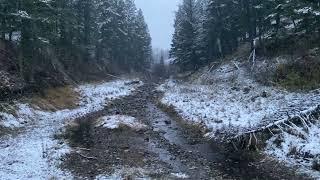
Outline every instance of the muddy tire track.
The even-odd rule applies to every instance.
[[[93,113],[83,118],[75,120],[80,125],[73,129],[69,128],[69,132],[65,135],[74,149],[82,149],[81,153],[77,152],[72,153],[64,157],[64,163],[62,168],[69,170],[76,176],[80,178],[94,179],[97,175],[106,174],[110,175],[120,168],[141,168],[147,176],[153,178],[176,179],[172,174],[182,174],[187,175],[188,179],[302,179],[289,170],[283,170],[282,165],[276,169],[266,163],[269,168],[262,166],[258,168],[253,160],[252,154],[249,155],[241,153],[228,152],[223,144],[217,142],[209,141],[199,137],[199,131],[194,127],[184,125],[182,121],[177,121],[178,117],[174,114],[165,112],[158,105],[158,101],[162,93],[155,92],[155,86],[150,83],[141,87],[131,95],[114,101],[107,105],[104,110]],[[146,129],[138,131],[125,127],[111,130],[103,128],[95,128],[92,123],[99,118],[108,115],[125,115],[134,117],[140,120],[147,125]],[[133,178],[145,177],[139,171],[122,178]],[[259,161],[262,157],[258,156]],[[84,157],[93,157],[92,159]]]

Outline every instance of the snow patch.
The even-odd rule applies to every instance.
[[[12,114],[4,112],[0,112],[0,126],[2,126],[7,128],[11,128],[18,127],[16,128],[23,127],[29,121],[36,119],[34,110],[30,108],[28,104],[16,104],[16,107],[11,106],[13,107],[10,108],[16,108],[15,113],[16,114]]]
[[[320,96],[314,93],[290,93],[274,87],[264,86],[253,80],[247,70],[238,63],[236,67],[232,62],[221,66],[215,70],[209,73],[204,73],[202,76],[191,83],[186,83],[169,80],[164,84],[158,87],[158,90],[165,92],[161,102],[169,106],[173,106],[182,117],[190,122],[198,124],[204,124],[211,132],[224,131],[231,133],[240,133],[257,128],[282,119],[287,119],[288,115],[292,117],[310,108],[320,104]],[[204,80],[207,84],[202,84]]]
[[[75,89],[81,94],[81,102],[79,107],[75,109],[67,109],[54,112],[48,112],[32,108],[29,104],[16,103],[15,107],[18,107],[13,115],[8,112],[0,112],[1,125],[10,128],[15,128],[24,127],[24,130],[17,135],[7,135],[0,138],[0,175],[1,179],[73,179],[69,173],[61,171],[58,167],[61,162],[60,157],[70,151],[69,147],[63,143],[55,139],[54,136],[64,125],[67,121],[83,116],[91,112],[99,111],[104,108],[105,104],[116,98],[128,95],[136,88],[142,85],[142,81],[138,84],[129,84],[133,81],[125,81],[121,81],[109,82],[97,84],[93,84],[81,85]]]
[[[189,178],[189,176],[183,173],[171,173],[171,174],[174,178],[185,179]]]
[[[62,119],[69,120],[77,118],[87,114],[91,112],[102,110],[107,103],[115,98],[124,96],[128,95],[138,87],[144,84],[141,82],[137,84],[130,84],[130,80],[125,81],[119,80],[121,81],[108,82],[97,84],[91,84],[81,85],[74,89],[79,92],[81,101],[79,107],[75,109],[66,109],[54,112],[47,112],[36,109],[33,109],[29,104],[16,103],[17,108],[15,114],[11,114],[6,112],[0,112],[0,125],[9,128],[17,128],[22,127],[35,120],[39,120],[39,116],[40,117],[44,116],[48,118]]]
[[[211,131],[204,136],[213,138],[216,132],[227,134],[235,135],[268,126],[280,121],[285,128],[281,128],[282,132],[273,136],[267,143],[266,153],[275,157],[292,165],[299,165],[302,172],[308,172],[318,178],[320,177],[320,172],[312,170],[313,163],[320,158],[320,119],[313,119],[312,122],[308,119],[301,127],[284,123],[291,117],[301,117],[302,114],[309,116],[310,112],[314,112],[320,104],[320,97],[317,90],[306,93],[296,93],[290,92],[274,87],[262,85],[254,80],[244,66],[239,63],[235,64],[229,63],[219,67],[211,72],[205,72],[193,82],[178,82],[171,79],[157,88],[165,93],[161,101],[164,104],[174,107],[177,112],[186,120],[193,123],[203,124]],[[317,167],[319,169],[320,163]]]
[[[115,115],[113,116],[105,116],[98,119],[95,126],[98,127],[102,127],[110,129],[116,129],[122,126],[127,126],[131,128],[136,130],[140,130],[146,128],[147,126],[138,121],[136,118],[128,116],[122,115]]]
[[[270,155],[277,158],[282,161],[286,162],[289,166],[298,166],[301,172],[306,172],[310,174],[314,177],[319,178],[320,176],[320,171],[313,170],[313,164],[320,156],[320,119],[314,119],[315,123],[311,123],[309,122],[303,127],[294,126],[290,128],[290,131],[286,130],[283,130],[282,133],[275,135],[267,141],[267,146],[265,152]]]
[[[100,175],[95,178],[95,180],[121,180],[129,178],[129,177],[135,179],[151,179],[151,178],[147,176],[148,172],[145,170],[141,168],[121,168],[123,169],[115,170],[117,171],[113,174],[108,176],[104,175]]]
[[[31,19],[31,17],[26,11],[22,11],[20,10],[16,13],[12,13],[13,16],[15,16],[25,19]]]

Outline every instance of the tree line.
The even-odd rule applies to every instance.
[[[117,68],[126,71],[142,71],[148,68],[151,60],[151,38],[142,11],[137,9],[133,0],[0,0],[0,37],[3,41],[11,43],[17,46],[18,51],[18,55],[17,59],[21,75],[30,81],[34,80],[38,73],[45,73],[47,67],[54,69],[62,69],[67,72],[79,72],[86,71],[90,67],[90,71],[94,70],[106,71]]]
[[[257,44],[262,44],[270,42],[279,42],[279,40],[293,36],[308,36],[319,39],[320,33],[320,2],[317,0],[184,0],[176,13],[175,24],[174,23],[175,30],[172,41],[171,56],[175,58],[175,62],[184,70],[192,70],[223,57],[235,51],[242,42],[250,42],[252,48]]]

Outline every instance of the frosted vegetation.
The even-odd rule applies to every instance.
[[[313,93],[298,93],[288,92],[275,87],[265,86],[261,85],[251,78],[245,68],[238,69],[233,63],[223,65],[212,72],[199,77],[198,82],[186,83],[181,83],[172,81],[168,81],[158,88],[166,93],[161,101],[165,104],[174,106],[179,113],[188,120],[195,123],[203,123],[213,132],[224,130],[233,132],[244,132],[257,127],[265,125],[272,122],[288,118],[288,115],[293,116],[299,114],[300,112],[315,106],[320,102],[320,97]],[[202,81],[210,81],[212,85],[203,84]]]
[[[300,167],[300,173],[308,173],[315,177],[319,177],[320,175],[319,171],[320,157],[320,152],[319,148],[320,144],[320,128],[319,119],[313,119],[313,117],[309,117],[312,122],[305,119],[308,124],[306,124],[300,127],[296,126],[291,127],[280,134],[275,135],[267,142],[266,153],[286,162],[291,165],[296,165]]]
[[[95,127],[102,127],[110,129],[116,129],[120,127],[127,127],[131,128],[135,130],[141,130],[147,127],[146,126],[140,122],[136,118],[128,116],[122,115],[115,115],[113,116],[108,116],[100,117],[97,121],[95,125]]]
[[[137,80],[124,80],[102,83],[80,85],[72,88],[73,95],[64,106],[54,107],[61,99],[53,97],[55,102],[25,97],[24,93],[31,94],[49,87],[59,87],[80,82],[96,81],[109,77],[116,78],[122,74],[139,74],[149,80],[160,77],[190,75],[189,80],[181,81],[170,79],[157,88],[164,93],[161,103],[173,108],[187,123],[206,129],[205,137],[221,139],[250,135],[250,141],[257,131],[269,130],[264,153],[292,165],[298,165],[303,172],[308,171],[316,177],[320,177],[320,128],[319,117],[312,114],[320,109],[320,70],[320,3],[316,0],[303,1],[293,0],[182,0],[175,13],[174,28],[170,50],[156,50],[152,53],[151,37],[142,10],[137,8],[134,0],[0,0],[0,99],[7,103],[0,103],[0,179],[71,179],[72,175],[59,169],[59,158],[72,150],[64,142],[54,138],[69,122],[104,109],[107,104],[116,98],[127,96],[144,83]],[[110,130],[124,127],[139,131],[148,127],[134,117],[122,115],[100,117],[93,125]],[[117,179],[123,175],[136,174],[143,179],[148,172],[142,169],[118,167],[119,171],[109,177],[98,177],[98,179]],[[281,56],[288,57],[285,63],[274,65],[273,60],[279,61]],[[172,178],[189,178],[184,174],[171,174]],[[153,92],[145,97],[148,101],[154,96]],[[22,93],[23,99],[10,101],[14,97],[19,97]],[[254,78],[262,68],[268,69]],[[303,92],[289,92],[288,90],[307,90]],[[291,122],[294,116],[301,123]]]
[[[67,109],[51,112],[33,108],[28,104],[15,103],[17,108],[15,113],[5,112],[1,112],[0,121],[2,126],[9,128],[13,128],[24,127],[18,134],[14,135],[9,134],[1,138],[0,155],[1,160],[0,167],[0,176],[4,179],[32,179],[71,178],[69,173],[61,171],[58,166],[60,162],[59,158],[63,155],[71,150],[67,145],[53,138],[63,127],[65,123],[93,112],[101,110],[110,100],[128,95],[143,83],[130,84],[131,80],[119,80],[119,81],[94,84],[81,85],[73,89],[80,93],[80,102],[78,107],[73,109]]]
[[[201,71],[194,78],[191,82],[182,82],[170,80],[157,88],[165,93],[161,101],[164,105],[171,106],[186,120],[190,123],[203,125],[210,132],[205,135],[214,138],[222,134],[225,136],[231,136],[240,135],[249,131],[254,131],[277,122],[285,122],[290,117],[300,116],[302,114],[307,114],[316,108],[320,101],[320,97],[315,91],[298,93],[296,92],[291,92],[275,87],[262,85],[251,78],[250,71],[242,64],[238,62],[231,62],[220,66],[211,72]],[[266,149],[266,153],[287,162],[292,165],[298,165],[303,169],[307,169],[316,173],[316,171],[310,170],[315,167],[315,162],[320,155],[320,151],[317,150],[320,145],[319,137],[320,127],[316,119],[314,124],[309,118],[307,127],[303,126],[291,125],[287,131],[282,127],[283,133],[277,134],[268,141]]]

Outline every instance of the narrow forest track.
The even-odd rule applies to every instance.
[[[230,153],[225,149],[223,144],[218,143],[204,139],[201,135],[200,129],[185,124],[173,113],[169,113],[158,105],[161,94],[155,91],[155,86],[151,83],[146,83],[132,94],[123,98],[114,101],[106,106],[104,110],[90,114],[87,116],[76,120],[80,125],[78,129],[72,131],[73,136],[69,140],[72,148],[82,150],[66,155],[63,159],[64,162],[62,168],[71,172],[78,178],[94,179],[98,177],[107,177],[112,178],[111,174],[117,174],[123,178],[143,178],[178,179],[182,178],[189,179],[304,179],[301,177],[295,176],[293,172],[279,165],[257,162],[263,159],[257,154],[257,160],[251,162],[252,154],[244,155],[236,153]],[[146,129],[137,131],[127,127],[121,127],[117,129],[108,129],[101,127],[94,127],[94,122],[100,117],[111,115],[125,115],[134,117],[141,121],[148,126]]]

